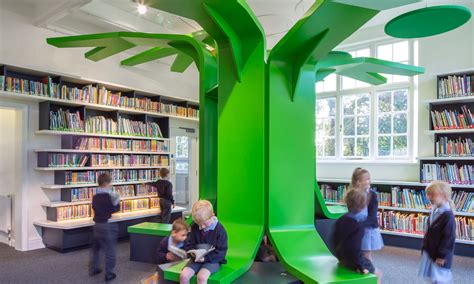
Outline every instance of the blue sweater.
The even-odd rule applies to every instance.
[[[347,213],[341,217],[336,221],[333,237],[336,257],[342,265],[353,270],[358,270],[362,271],[364,268],[364,262],[362,258],[361,245],[364,234],[364,228],[362,224],[358,222]]]
[[[209,253],[205,258],[204,263],[214,263],[225,264],[226,262],[225,256],[227,252],[228,246],[228,240],[226,231],[219,221],[214,230],[206,231],[200,230],[198,224],[193,224],[185,246],[186,251],[193,249],[196,249],[197,244],[208,244],[215,247],[215,250]]]
[[[442,213],[436,218],[432,224],[428,221],[428,228],[424,237],[423,242],[422,249],[427,252],[431,259],[434,261],[438,258],[444,259],[445,261],[444,268],[451,268],[455,242],[455,236],[456,228],[454,215],[452,211],[449,210]]]
[[[367,219],[364,223],[364,226],[371,228],[377,228],[379,227],[378,222],[378,217],[377,219],[378,213],[378,198],[376,193],[374,190],[370,189],[368,193],[368,199],[369,197],[368,206],[368,214]]]

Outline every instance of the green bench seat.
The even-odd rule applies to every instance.
[[[172,226],[171,224],[166,224],[149,222],[146,222],[131,226],[128,227],[128,233],[139,234],[149,235],[160,236],[164,237],[169,236],[171,232]]]
[[[226,257],[227,263],[221,266],[220,270],[210,276],[208,283],[231,283],[247,271],[253,263],[258,245],[261,241],[263,230],[261,226],[251,225],[245,225],[234,223],[225,223],[224,226],[228,234],[228,244],[229,246]],[[179,282],[180,273],[187,262],[187,260],[178,263],[164,270],[164,278],[167,280]],[[196,283],[196,277],[193,276],[192,283]]]

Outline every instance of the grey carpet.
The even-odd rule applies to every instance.
[[[43,249],[26,252],[18,252],[4,244],[0,244],[0,284],[21,283],[65,283],[69,284],[80,283],[103,283],[103,274],[90,278],[87,270],[89,251],[86,249],[64,254],[47,249]],[[407,283],[425,283],[420,279],[416,277],[420,256],[419,251],[392,247],[385,247],[382,251],[374,254],[374,264],[384,272],[383,283],[392,284]],[[117,271],[118,278],[112,283],[140,283],[141,279],[154,272],[154,265],[129,261],[129,242],[121,242],[118,246]],[[474,258],[455,256],[453,272],[455,284],[474,284]]]

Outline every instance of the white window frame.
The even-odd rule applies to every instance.
[[[342,89],[342,77],[337,75],[337,86],[336,91],[316,93],[316,99],[333,97],[336,98],[336,157],[316,157],[318,163],[352,163],[355,161],[359,162],[396,163],[416,163],[416,146],[417,138],[415,137],[418,120],[418,112],[416,111],[418,103],[417,79],[410,76],[408,81],[404,82],[389,83],[378,86],[357,87],[352,89]],[[408,154],[406,157],[388,156],[378,156],[377,123],[377,105],[378,101],[377,92],[398,90],[399,89],[408,89],[408,114],[407,137]],[[343,147],[342,138],[342,96],[366,93],[371,95],[369,142],[369,157],[365,158],[360,157],[346,158],[342,156]],[[385,39],[359,45],[353,45],[348,48],[341,49],[348,52],[366,48],[370,48],[370,56],[376,58],[377,56],[377,46],[404,41],[395,39]],[[417,65],[417,54],[418,44],[416,40],[407,40],[409,43],[409,60],[408,64]]]

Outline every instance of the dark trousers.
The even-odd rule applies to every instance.
[[[161,214],[160,212],[161,219],[160,223],[164,223],[166,224],[170,223],[172,207],[172,203],[168,200],[163,198],[160,198],[159,202],[160,206]]]
[[[105,254],[105,271],[107,275],[113,274],[116,262],[116,247],[118,232],[118,223],[95,223],[94,228],[94,237],[93,241],[91,254],[90,267],[91,271],[100,269],[99,261],[100,259],[100,250]]]

